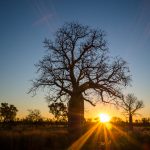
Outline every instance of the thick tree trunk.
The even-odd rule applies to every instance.
[[[130,112],[129,117],[129,129],[132,130],[133,130],[133,123],[132,118],[132,114]]]
[[[84,117],[84,100],[82,94],[74,94],[71,98],[69,102],[68,115],[68,121],[69,133],[70,133],[72,137],[76,138],[81,135],[83,130],[81,129],[83,129]]]

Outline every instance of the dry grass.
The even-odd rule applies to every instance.
[[[0,130],[0,140],[1,150],[64,150],[68,148],[70,144],[69,143],[68,133],[66,128],[60,126],[56,127],[48,126],[37,126],[39,127],[31,126],[17,126],[10,130]],[[133,133],[127,132],[123,129],[125,128],[120,128],[124,133],[125,134],[118,133],[120,132],[112,128],[111,131],[112,135],[115,137],[115,141],[111,140],[111,146],[110,150],[133,150],[131,149],[140,150],[150,150],[150,144],[149,146],[150,140],[150,128],[146,127],[147,128],[141,127],[135,127]],[[98,148],[99,141],[96,140],[97,130],[96,130],[86,142],[82,149],[88,150],[94,150],[101,149],[103,148]],[[100,136],[101,134],[101,130],[99,134]],[[133,142],[130,141],[132,138]],[[137,145],[134,143],[138,143]]]
[[[6,130],[0,131],[0,144],[2,148],[1,150],[5,149],[12,150],[37,150],[60,149],[65,149],[68,142],[67,135],[67,130],[61,127],[54,128],[50,127],[46,128],[37,128],[33,127],[31,128],[24,129],[22,130],[21,128],[10,130]]]

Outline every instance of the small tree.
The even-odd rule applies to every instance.
[[[133,116],[137,114],[135,113],[140,109],[144,107],[143,101],[138,100],[136,96],[133,95],[135,94],[129,94],[124,98],[122,98],[122,101],[121,106],[124,110],[124,114],[127,115],[128,115],[129,121],[129,129],[132,130],[133,130]]]
[[[14,105],[10,105],[7,103],[1,103],[0,111],[0,115],[3,121],[3,122],[7,122],[14,121],[15,117],[16,117],[18,109],[17,111],[17,109]]]
[[[28,111],[29,113],[26,118],[28,121],[35,122],[41,121],[42,119],[40,111],[38,109],[34,109],[34,110],[29,109]]]
[[[60,103],[54,102],[56,103],[52,103],[49,105],[48,106],[50,110],[50,114],[51,112],[57,120],[67,120],[67,115],[68,111],[67,113],[67,107],[63,104],[65,103],[59,102]]]

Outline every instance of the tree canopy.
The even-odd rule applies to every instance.
[[[33,109],[29,109],[28,111],[29,113],[26,118],[26,120],[34,122],[37,122],[42,120],[41,114],[40,110],[36,109],[31,110]]]
[[[144,106],[144,104],[142,100],[137,100],[139,99],[135,96],[133,95],[135,94],[128,94],[128,95],[122,98],[121,107],[122,107],[124,111],[123,113],[128,116],[129,120],[129,127],[132,131],[133,127],[133,123],[132,125],[133,120],[133,116],[137,114],[137,111],[143,108]]]
[[[144,107],[144,104],[142,100],[137,100],[139,99],[135,96],[133,95],[135,94],[129,94],[124,98],[123,99],[121,105],[121,107],[125,110],[123,111],[127,114],[131,113],[132,115],[136,115],[136,112]]]
[[[10,105],[7,103],[1,103],[0,110],[0,116],[1,116],[3,121],[6,122],[14,121],[15,117],[16,117],[18,109],[17,111],[17,109],[14,105]]]
[[[53,101],[60,101],[69,100],[68,97],[72,96],[76,88],[79,92],[83,94],[83,98],[87,101],[93,105],[92,99],[87,97],[92,93],[90,91],[97,93],[100,97],[99,99],[105,102],[109,102],[108,99],[104,99],[104,96],[108,95],[111,97],[121,96],[120,93],[121,86],[127,86],[130,80],[129,69],[126,62],[121,58],[117,57],[113,58],[110,56],[105,38],[105,32],[100,29],[93,29],[87,26],[82,25],[78,23],[71,22],[65,24],[60,28],[58,30],[54,36],[56,38],[53,40],[45,39],[44,43],[44,47],[48,49],[46,54],[40,62],[36,66],[39,74],[38,78],[33,81],[33,85],[30,91],[35,92],[38,88],[42,87],[46,87],[50,88],[50,93],[49,98]]]
[[[64,103],[60,102],[59,103],[55,102],[57,103],[52,103],[48,105],[50,113],[52,113],[57,120],[67,120],[67,116],[68,112],[67,113],[67,108]]]

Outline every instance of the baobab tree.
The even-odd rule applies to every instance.
[[[40,88],[49,88],[49,100],[55,102],[62,102],[67,101],[68,105],[68,125],[71,133],[81,131],[83,125],[84,119],[84,101],[88,102],[95,107],[95,103],[92,96],[93,94],[98,96],[99,100],[103,102],[110,103],[110,102],[115,103],[117,97],[122,97],[121,88],[128,85],[130,80],[129,69],[126,62],[121,58],[117,57],[113,58],[109,55],[109,53],[105,38],[105,33],[100,29],[93,29],[87,26],[82,25],[78,23],[73,22],[64,24],[54,35],[54,40],[45,39],[44,44],[45,48],[47,48],[47,52],[45,56],[36,65],[39,76],[33,81],[33,85],[29,92],[36,92]]]
[[[129,129],[132,130],[133,130],[133,116],[136,115],[137,111],[142,108],[144,107],[143,101],[142,100],[138,100],[136,96],[133,95],[135,94],[129,94],[124,98],[122,98],[122,100],[121,107],[122,107],[124,111],[123,113],[128,116],[129,120]]]

